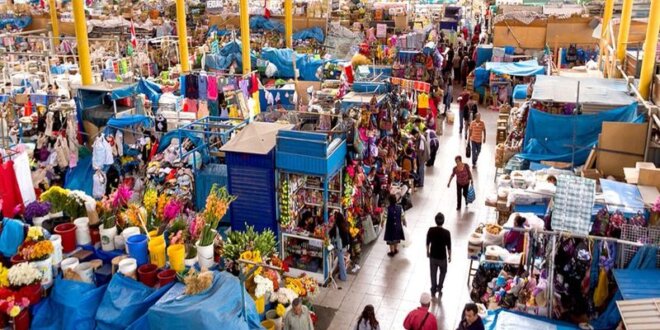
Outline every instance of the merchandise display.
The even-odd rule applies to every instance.
[[[625,10],[611,27],[613,1],[587,14],[586,7],[494,4],[485,1],[285,0],[10,1],[0,4],[0,329],[216,329],[373,329],[484,329],[526,324],[529,329],[634,329],[622,301],[633,297],[658,299],[653,283],[660,260],[660,197],[657,99],[646,97],[656,89],[652,72],[660,7],[660,0],[651,0],[647,19],[631,25]],[[468,303],[456,316],[437,306]],[[571,24],[574,35],[552,36],[561,24]],[[634,64],[610,52],[622,48],[629,59],[637,46]],[[609,36],[610,31],[629,31],[631,39]],[[638,271],[649,275],[637,284],[629,280]],[[469,264],[462,281],[451,274]],[[428,295],[428,263],[433,277]],[[449,190],[456,175],[456,196]]]

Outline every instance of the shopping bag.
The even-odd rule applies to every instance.
[[[471,145],[468,141],[466,148],[465,154],[466,158],[470,158],[471,156]]]
[[[606,268],[601,268],[599,274],[598,279],[598,283],[595,289],[593,298],[594,300],[594,304],[596,307],[600,307],[605,304],[609,295],[609,281]]]
[[[476,197],[475,191],[474,190],[473,185],[470,185],[468,189],[467,198],[467,203],[472,203],[475,201]]]
[[[406,226],[403,226],[404,239],[401,243],[402,247],[406,248],[409,247],[412,243],[412,239],[411,234],[409,230]]]

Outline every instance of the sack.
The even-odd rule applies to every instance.
[[[403,229],[404,238],[405,239],[401,241],[401,246],[405,248],[409,247],[412,243],[412,237],[409,229],[405,226],[403,226],[402,231]]]
[[[470,158],[471,156],[471,145],[468,141],[466,148],[466,151],[465,152],[466,158]]]
[[[597,307],[601,307],[606,302],[609,295],[609,289],[608,291],[609,282],[607,273],[607,269],[601,268],[599,272],[598,281],[597,285],[594,292],[594,305]]]
[[[474,202],[476,198],[476,195],[474,190],[473,185],[470,185],[468,189],[467,198],[467,203],[469,204]]]

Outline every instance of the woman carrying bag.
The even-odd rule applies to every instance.
[[[398,253],[398,244],[405,239],[404,231],[403,227],[406,223],[404,211],[401,205],[397,204],[397,199],[395,195],[391,194],[388,196],[389,204],[387,212],[387,218],[385,226],[385,230],[384,239],[389,246],[390,250],[387,255],[391,257]]]
[[[462,197],[465,198],[466,203],[466,207],[469,202],[468,197],[468,189],[471,188],[472,182],[473,182],[471,172],[468,165],[462,162],[462,158],[460,155],[455,157],[456,166],[453,169],[447,187],[450,187],[452,181],[454,177],[456,177],[457,199],[457,211],[461,209],[461,205]]]

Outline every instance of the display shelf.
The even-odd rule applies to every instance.
[[[287,275],[294,277],[298,277],[304,273],[313,278],[320,283],[325,283],[336,262],[333,251],[329,251],[324,244],[324,240],[318,238],[305,236],[304,235],[282,232],[281,247],[283,261],[294,259],[289,268]],[[300,260],[303,256],[314,260]],[[308,268],[296,267],[303,264]]]

